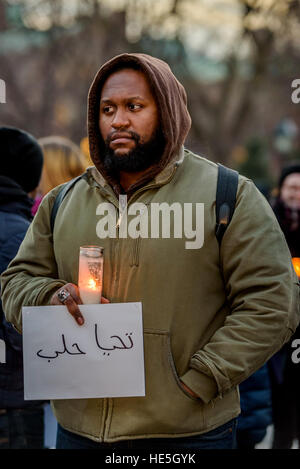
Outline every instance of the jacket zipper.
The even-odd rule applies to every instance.
[[[116,225],[116,236],[117,244],[110,254],[112,254],[113,274],[113,286],[112,293],[116,292],[117,288],[119,262],[119,258],[117,263],[116,261],[118,254],[119,249],[120,229],[121,223],[124,215],[127,211],[127,208],[129,204],[124,197],[120,196],[119,199],[119,205],[121,205],[121,209],[115,204],[118,210],[118,219]],[[113,400],[112,398],[103,398],[103,416],[102,420],[103,424],[101,430],[100,441],[105,441],[105,437],[108,437],[109,419],[112,417],[109,415],[109,411],[112,406]],[[171,177],[166,181],[160,184],[154,184],[140,188],[131,198],[130,203],[132,203],[132,200],[137,198],[140,193],[146,190],[158,187],[168,182],[173,177],[176,167],[172,173]]]
[[[118,219],[116,225],[116,244],[112,243],[111,244],[112,274],[112,288],[111,292],[113,297],[117,290],[117,284],[119,276],[119,268],[120,262],[119,255],[120,245],[119,247],[120,231],[120,227],[123,215],[127,206],[125,202],[125,198],[121,196],[119,200],[121,207],[115,205],[118,211]],[[104,441],[108,436],[108,431],[110,423],[111,415],[110,409],[112,408],[113,402],[113,398],[104,398],[103,405],[103,413],[101,433],[101,440]]]

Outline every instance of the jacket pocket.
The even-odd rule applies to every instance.
[[[203,416],[203,405],[202,401],[192,397],[182,387],[177,373],[171,351],[169,334],[164,331],[145,330],[144,334],[145,378],[146,397],[114,399],[114,403],[110,428],[109,438],[116,438],[124,436],[153,436],[191,435],[203,430],[204,425]]]
[[[167,334],[166,339],[166,352],[168,356],[168,359],[169,365],[171,369],[176,383],[179,388],[184,394],[186,396],[191,400],[199,402],[199,400],[186,391],[182,385],[180,381],[180,379],[178,375],[172,353],[171,348],[170,342],[170,338],[169,334]]]

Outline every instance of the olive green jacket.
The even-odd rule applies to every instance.
[[[214,429],[240,413],[238,384],[260,367],[288,340],[299,322],[299,286],[290,258],[290,254],[282,233],[269,205],[250,180],[240,175],[235,212],[220,247],[215,236],[215,202],[217,179],[217,165],[186,150],[182,159],[170,164],[152,180],[135,192],[129,200],[129,207],[133,202],[152,203],[204,203],[204,245],[198,249],[186,249],[186,238],[120,238],[118,231],[116,238],[99,239],[96,232],[99,219],[95,209],[103,202],[111,202],[119,211],[119,204],[114,192],[95,167],[88,169],[87,176],[80,180],[67,195],[57,213],[53,235],[50,228],[50,213],[58,188],[51,191],[43,200],[16,257],[3,274],[1,283],[3,307],[8,320],[21,330],[21,308],[25,305],[47,305],[54,292],[68,281],[77,284],[79,246],[95,243],[104,247],[104,276],[103,295],[112,302],[142,302],[143,314],[146,390],[146,397],[54,400],[53,405],[58,422],[68,430],[96,441],[112,441],[149,437],[174,437],[195,435]],[[199,395],[199,399],[193,398],[183,389],[180,380]]]

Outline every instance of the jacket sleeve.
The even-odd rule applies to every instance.
[[[9,263],[16,255],[18,251],[19,247],[23,240],[27,230],[29,226],[29,222],[22,219],[22,222],[16,221],[13,227],[13,230],[9,230],[5,235],[5,241],[1,247],[0,258],[0,273],[4,271],[7,267]],[[3,311],[2,305],[2,301],[0,298],[0,313],[1,317],[0,322],[0,331],[1,339],[5,340],[6,343],[9,343],[12,348],[19,353],[22,352],[22,338],[20,334],[13,328],[11,324],[6,321]]]
[[[289,339],[296,328],[300,318],[299,307],[299,282],[292,265],[290,253],[282,232],[269,204],[250,180],[240,177],[236,206],[232,220],[224,235],[220,250],[220,266],[223,276],[228,305],[230,312],[223,324],[212,336],[207,344],[195,353],[191,359],[189,370],[181,377],[182,381],[196,393],[206,403],[215,398],[220,398],[235,387],[262,366]]]
[[[0,273],[7,269],[9,263],[16,255],[18,251],[19,247],[23,240],[27,231],[29,224],[24,226],[20,224],[18,227],[18,233],[12,233],[6,241],[1,245],[0,260]]]
[[[57,267],[54,253],[52,232],[50,226],[50,214],[58,189],[56,188],[44,197],[23,241],[15,258],[11,261],[6,270],[1,274],[1,283],[2,305],[7,321],[12,323],[20,333],[22,329],[22,306],[39,306],[49,304],[51,297],[55,291],[68,282],[58,278]]]

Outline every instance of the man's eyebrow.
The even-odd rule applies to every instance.
[[[128,97],[125,99],[126,101],[135,100],[140,100],[145,101],[146,99],[141,96],[137,95],[136,96],[132,96]],[[113,103],[113,99],[105,98],[103,98],[99,101],[102,103]]]
[[[146,99],[141,96],[136,95],[138,96],[133,96],[127,99],[130,100],[135,100],[133,99],[139,100],[143,100],[143,101]]]

